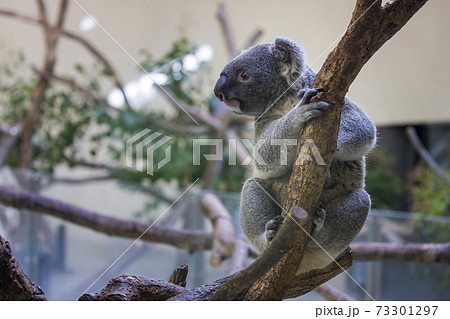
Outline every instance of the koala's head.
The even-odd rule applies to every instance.
[[[289,98],[296,95],[299,88],[294,84],[303,71],[306,67],[304,60],[302,47],[289,40],[281,38],[276,38],[274,43],[260,44],[245,51],[228,63],[222,71],[214,89],[215,96],[223,102],[233,111],[239,114],[244,114],[250,116],[258,116],[264,113],[270,107],[275,108]]]

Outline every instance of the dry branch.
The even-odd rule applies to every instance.
[[[176,268],[171,275],[168,282],[179,286],[184,287],[186,286],[186,280],[188,273],[188,267],[187,265],[183,265],[181,266]]]
[[[246,267],[248,256],[249,258],[249,252],[251,249],[245,237],[241,235],[236,237],[233,254],[232,255],[230,265],[227,272],[227,275],[231,275],[240,271]]]
[[[236,47],[234,36],[231,26],[229,22],[228,14],[227,14],[225,5],[226,4],[222,3],[219,6],[218,12],[217,13],[217,17],[219,21],[223,36],[225,40],[228,52],[230,59],[234,58],[237,54],[238,53]]]
[[[72,158],[67,158],[66,156],[65,160],[72,166],[79,166],[94,169],[110,170],[112,171],[117,169],[118,168],[108,165],[109,164],[90,162],[91,161],[80,160]]]
[[[175,107],[184,111],[190,115],[197,120],[201,121],[204,124],[216,130],[220,130],[222,128],[222,124],[220,120],[213,116],[209,114],[200,111],[197,107],[189,105],[184,102],[178,98],[175,94],[169,87],[165,86],[161,86],[157,85],[159,86],[155,86]]]
[[[403,243],[382,243],[370,242],[368,243],[355,243],[351,245],[351,247],[355,260],[360,261],[394,260],[395,261],[410,262],[433,263],[443,263],[450,264],[450,243],[437,243],[425,244]]]
[[[103,300],[116,301],[163,301],[182,293],[186,289],[175,284],[157,280],[150,279],[145,277],[137,276],[124,275],[110,280],[106,287],[102,289],[99,293],[88,293],[83,295],[78,299],[81,301],[99,301]]]
[[[189,251],[206,250],[211,248],[212,239],[212,235],[194,230],[181,230],[154,225],[151,228],[149,224],[107,216],[60,201],[52,199],[37,194],[21,191],[17,191],[0,185],[0,202],[4,205],[21,209],[25,209],[59,218],[72,223],[90,228],[90,229],[110,235],[136,239],[142,235],[141,239],[147,241],[165,243]]]
[[[68,0],[61,0],[57,18],[57,23],[53,26],[49,24],[46,8],[43,1],[38,1],[38,6],[46,43],[44,61],[41,74],[33,90],[31,98],[31,104],[27,111],[24,119],[20,142],[20,150],[19,167],[23,168],[27,168],[31,165],[34,149],[32,139],[35,132],[35,128],[39,120],[42,107],[45,97],[45,93],[49,84],[49,79],[53,73],[56,60],[56,50],[65,15],[67,10],[68,4]]]
[[[98,293],[86,294],[80,297],[80,300],[167,300],[174,301],[178,300],[189,301],[224,300],[242,300],[245,295],[245,291],[250,286],[244,282],[254,280],[253,275],[245,270],[239,273],[193,289],[185,289],[175,285],[161,281],[135,276],[122,276],[112,279],[105,288]],[[321,270],[314,270],[299,277],[297,281],[292,283],[292,287],[284,298],[293,298],[308,292],[325,282],[329,272],[337,274],[342,271],[336,264],[331,264]],[[338,263],[347,268],[351,266],[351,259],[347,258],[348,252],[337,258]],[[280,240],[277,244],[272,244],[274,253],[279,248],[284,250],[286,246]],[[264,261],[260,261],[256,265],[252,264],[249,268],[253,267],[257,271],[263,270],[264,266]],[[236,280],[238,276],[243,276],[241,281]],[[290,227],[286,227],[286,237]],[[306,287],[302,289],[299,285]],[[245,277],[245,275],[250,275],[250,277]]]
[[[252,250],[246,239],[240,235],[236,235],[233,223],[231,216],[220,200],[215,194],[207,193],[202,197],[201,202],[204,214],[212,222],[214,230],[212,249],[210,260],[210,263],[214,266],[219,266],[224,259],[231,257],[231,262],[228,271],[228,275],[231,275],[245,268],[246,263],[249,256],[249,251],[255,254]]]
[[[213,236],[213,241],[210,262],[212,266],[218,266],[221,264],[222,260],[231,256],[234,250],[236,237],[232,220],[230,215],[218,197],[211,193],[207,193],[202,197],[201,202],[203,212],[206,217],[211,220],[214,229]]]
[[[263,30],[259,29],[257,29],[249,38],[244,47],[246,49],[251,47],[255,45],[259,39],[263,34]]]
[[[345,293],[339,290],[333,286],[327,283],[325,283],[315,289],[316,292],[323,296],[326,300],[331,301],[354,301],[356,300]]]
[[[4,301],[30,300],[39,301],[47,300],[42,290],[26,276],[17,261],[12,254],[9,243],[0,235],[0,300]]]
[[[414,127],[406,127],[406,134],[409,141],[422,160],[426,162],[426,163],[435,174],[440,178],[450,184],[450,177],[446,175],[446,174],[434,160],[431,155],[424,146],[421,141]]]

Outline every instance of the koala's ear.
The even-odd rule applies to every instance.
[[[287,66],[283,71],[287,73],[293,74],[295,72],[300,72],[302,68],[303,56],[301,48],[295,43],[287,39],[283,38],[276,38],[274,42],[274,56]]]

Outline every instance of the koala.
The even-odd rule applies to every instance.
[[[255,249],[261,253],[275,236],[283,220],[281,216],[282,206],[288,195],[288,185],[293,166],[296,160],[297,145],[291,141],[298,142],[306,123],[312,119],[332,109],[333,105],[320,101],[311,103],[311,98],[322,90],[318,88],[310,88],[316,74],[305,62],[304,51],[300,45],[283,38],[276,38],[273,43],[260,44],[245,51],[228,63],[221,72],[214,88],[215,96],[235,113],[255,118],[255,148],[259,161],[255,156],[253,176],[245,182],[241,193],[240,218],[242,230]],[[365,156],[374,147],[376,140],[376,127],[367,114],[355,104],[346,98],[342,109],[340,126],[336,151],[318,205],[311,214],[313,224],[312,237],[306,249],[304,258],[298,270],[297,275],[312,269],[325,267],[344,250],[360,231],[367,217],[371,204],[370,197],[364,188],[365,168]],[[281,141],[290,141],[283,145]]]

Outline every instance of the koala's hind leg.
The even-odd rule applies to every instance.
[[[251,178],[245,182],[241,195],[240,218],[241,226],[244,233],[256,250],[261,253],[266,247],[268,243],[275,235],[282,222],[282,219],[280,215],[281,209],[273,199],[268,195],[272,192],[269,184],[263,180],[256,178]]]
[[[325,215],[323,224],[320,230],[312,234],[316,242],[310,241],[309,245],[316,248],[319,245],[325,248],[332,248],[336,250],[342,250],[347,247],[360,231],[367,217],[371,204],[370,195],[363,189],[357,189],[344,196],[331,201],[324,207]]]
[[[333,200],[324,208],[325,216],[323,219],[323,224],[318,231],[313,230],[313,236],[314,240],[310,240],[301,264],[296,275],[313,269],[325,267],[345,249],[361,230],[369,212],[371,203],[368,193],[363,189],[358,189],[343,197]]]

